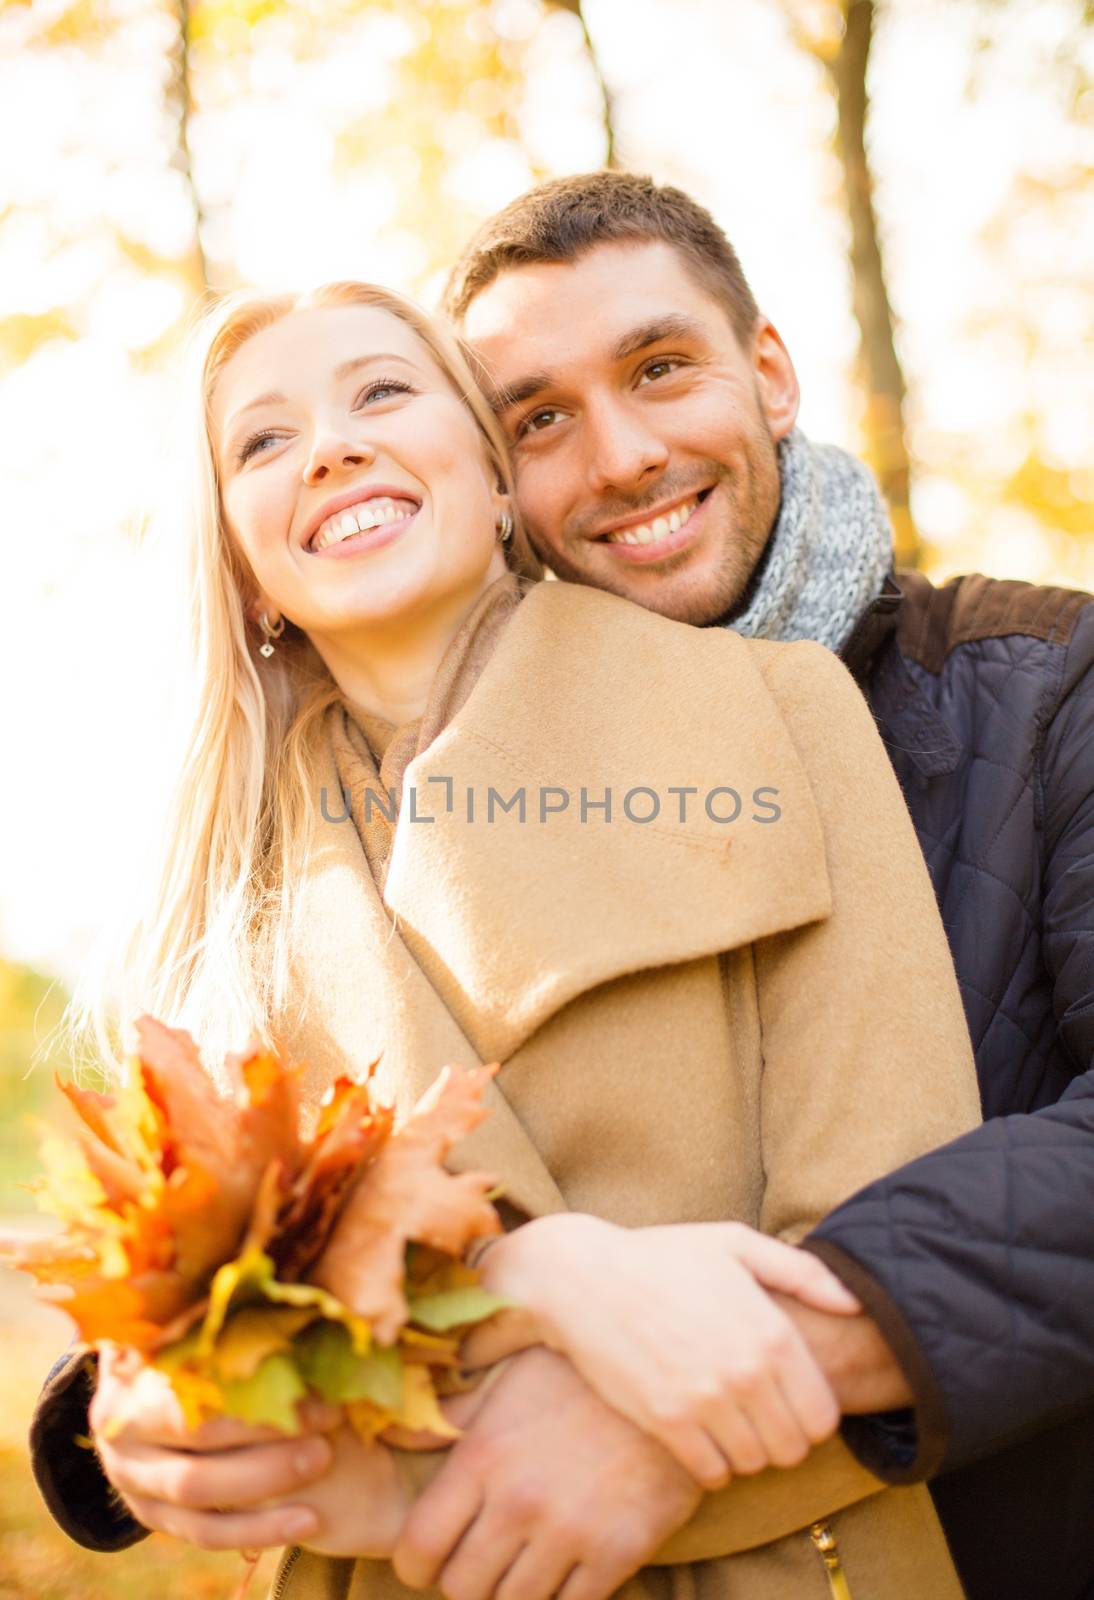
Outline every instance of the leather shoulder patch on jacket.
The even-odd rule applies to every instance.
[[[1087,592],[1010,580],[993,579],[980,574],[956,577],[936,588],[923,573],[902,571],[896,577],[904,598],[897,614],[897,639],[901,652],[933,673],[940,672],[949,653],[959,645],[973,641],[1016,634],[1035,637],[1053,644],[1068,644],[1082,610],[1094,600]]]

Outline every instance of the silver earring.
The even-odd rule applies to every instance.
[[[259,646],[259,652],[263,657],[268,659],[274,652],[274,645],[271,641],[280,638],[284,632],[285,622],[284,617],[280,618],[276,629],[270,625],[265,609],[261,614],[259,621],[265,638],[264,642]]]
[[[513,519],[509,511],[506,510],[502,512],[499,524],[499,538],[502,543],[508,542],[512,535],[514,530],[514,526]]]

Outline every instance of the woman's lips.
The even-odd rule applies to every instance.
[[[336,543],[308,553],[318,559],[350,559],[356,556],[372,553],[391,543],[413,525],[418,513],[414,513],[382,526],[352,535]]]

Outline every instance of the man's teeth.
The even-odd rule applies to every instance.
[[[699,504],[698,497],[678,507],[669,514],[642,525],[621,530],[606,535],[607,542],[620,542],[635,545],[644,545],[661,540],[676,532],[687,521]]]
[[[357,534],[407,519],[415,514],[419,507],[408,501],[393,501],[389,499],[376,499],[363,502],[333,515],[322,524],[311,542],[311,550],[317,551]]]

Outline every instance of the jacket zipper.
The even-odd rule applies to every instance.
[[[818,1522],[810,1528],[810,1537],[824,1565],[832,1600],[853,1600],[846,1574],[844,1570],[835,1538],[828,1524]]]
[[[269,1600],[283,1600],[286,1591],[289,1578],[302,1553],[302,1547],[296,1545],[287,1554],[277,1578],[276,1586]]]

